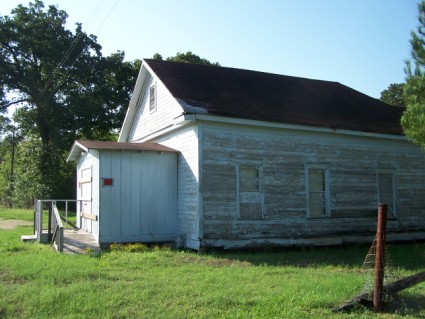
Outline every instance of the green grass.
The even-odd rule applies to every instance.
[[[0,207],[0,219],[11,219],[29,221],[33,221],[34,215],[33,210],[21,209],[10,209],[2,207]]]
[[[50,246],[34,243],[20,243],[19,236],[31,232],[32,227],[21,227],[14,230],[0,230],[0,318],[389,318],[417,318],[425,316],[425,282],[401,293],[398,299],[387,305],[384,313],[376,314],[366,308],[359,307],[350,312],[333,314],[331,309],[361,292],[365,279],[359,268],[369,247],[357,247],[264,251],[207,252],[203,254],[157,247],[146,249],[139,247],[121,248],[98,255],[67,255],[55,253]],[[425,270],[425,244],[394,246],[390,249],[393,262],[403,276]],[[0,217],[4,216],[0,209]]]
[[[32,222],[34,218],[34,214],[33,210],[23,209],[11,209],[0,207],[0,219],[11,219],[18,220],[31,221]],[[71,229],[75,227],[76,221],[76,213],[72,211],[68,211],[68,224],[66,228]],[[48,211],[46,207],[43,211],[43,223],[44,227],[47,227],[48,215]],[[59,212],[63,219],[63,224],[65,228],[65,210],[60,210]]]

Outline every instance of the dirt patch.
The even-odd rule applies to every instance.
[[[29,221],[17,220],[9,219],[3,220],[5,219],[0,219],[0,229],[13,229],[19,226],[32,226],[33,224],[33,222]]]

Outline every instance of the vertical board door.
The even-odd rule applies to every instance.
[[[81,209],[82,213],[88,214],[92,214],[92,168],[88,167],[81,170],[79,183],[80,189],[79,200],[83,200],[81,204]],[[81,221],[81,228],[89,232],[92,232],[92,222],[90,219],[82,218]]]

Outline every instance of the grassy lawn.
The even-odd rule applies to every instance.
[[[0,206],[0,220],[7,219],[29,221],[33,222],[34,218],[34,214],[33,210],[23,209],[8,209]],[[76,215],[75,211],[67,211],[67,217],[64,209],[60,209],[59,212],[63,219],[63,223],[65,228],[65,216],[67,219],[68,223],[66,228],[71,229],[75,226],[76,220]],[[48,211],[47,207],[44,207],[43,212],[43,221],[44,227],[47,227],[48,215]]]
[[[21,209],[9,209],[1,207],[0,208],[0,219],[11,219],[16,220],[33,221],[34,215],[33,210]]]
[[[20,227],[13,230],[0,230],[0,318],[421,318],[425,317],[425,282],[402,292],[397,299],[387,304],[384,312],[379,314],[360,306],[351,312],[333,314],[331,309],[361,292],[366,279],[360,268],[369,247],[357,247],[285,250],[270,252],[259,251],[209,252],[202,254],[156,247],[146,250],[128,251],[118,250],[103,252],[100,256],[78,255],[67,255],[55,253],[50,246],[34,243],[20,243],[19,235],[31,233],[33,227]],[[392,246],[390,250],[393,263],[400,275],[404,276],[425,270],[425,244],[414,245]],[[32,216],[32,211],[7,211],[0,209],[0,218],[10,218],[14,216]]]

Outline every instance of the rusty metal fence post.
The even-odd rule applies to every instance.
[[[379,204],[378,209],[378,220],[376,238],[376,244],[375,267],[374,289],[373,298],[373,303],[375,311],[378,312],[382,310],[383,281],[384,279],[385,255],[386,224],[388,207],[386,204]]]

